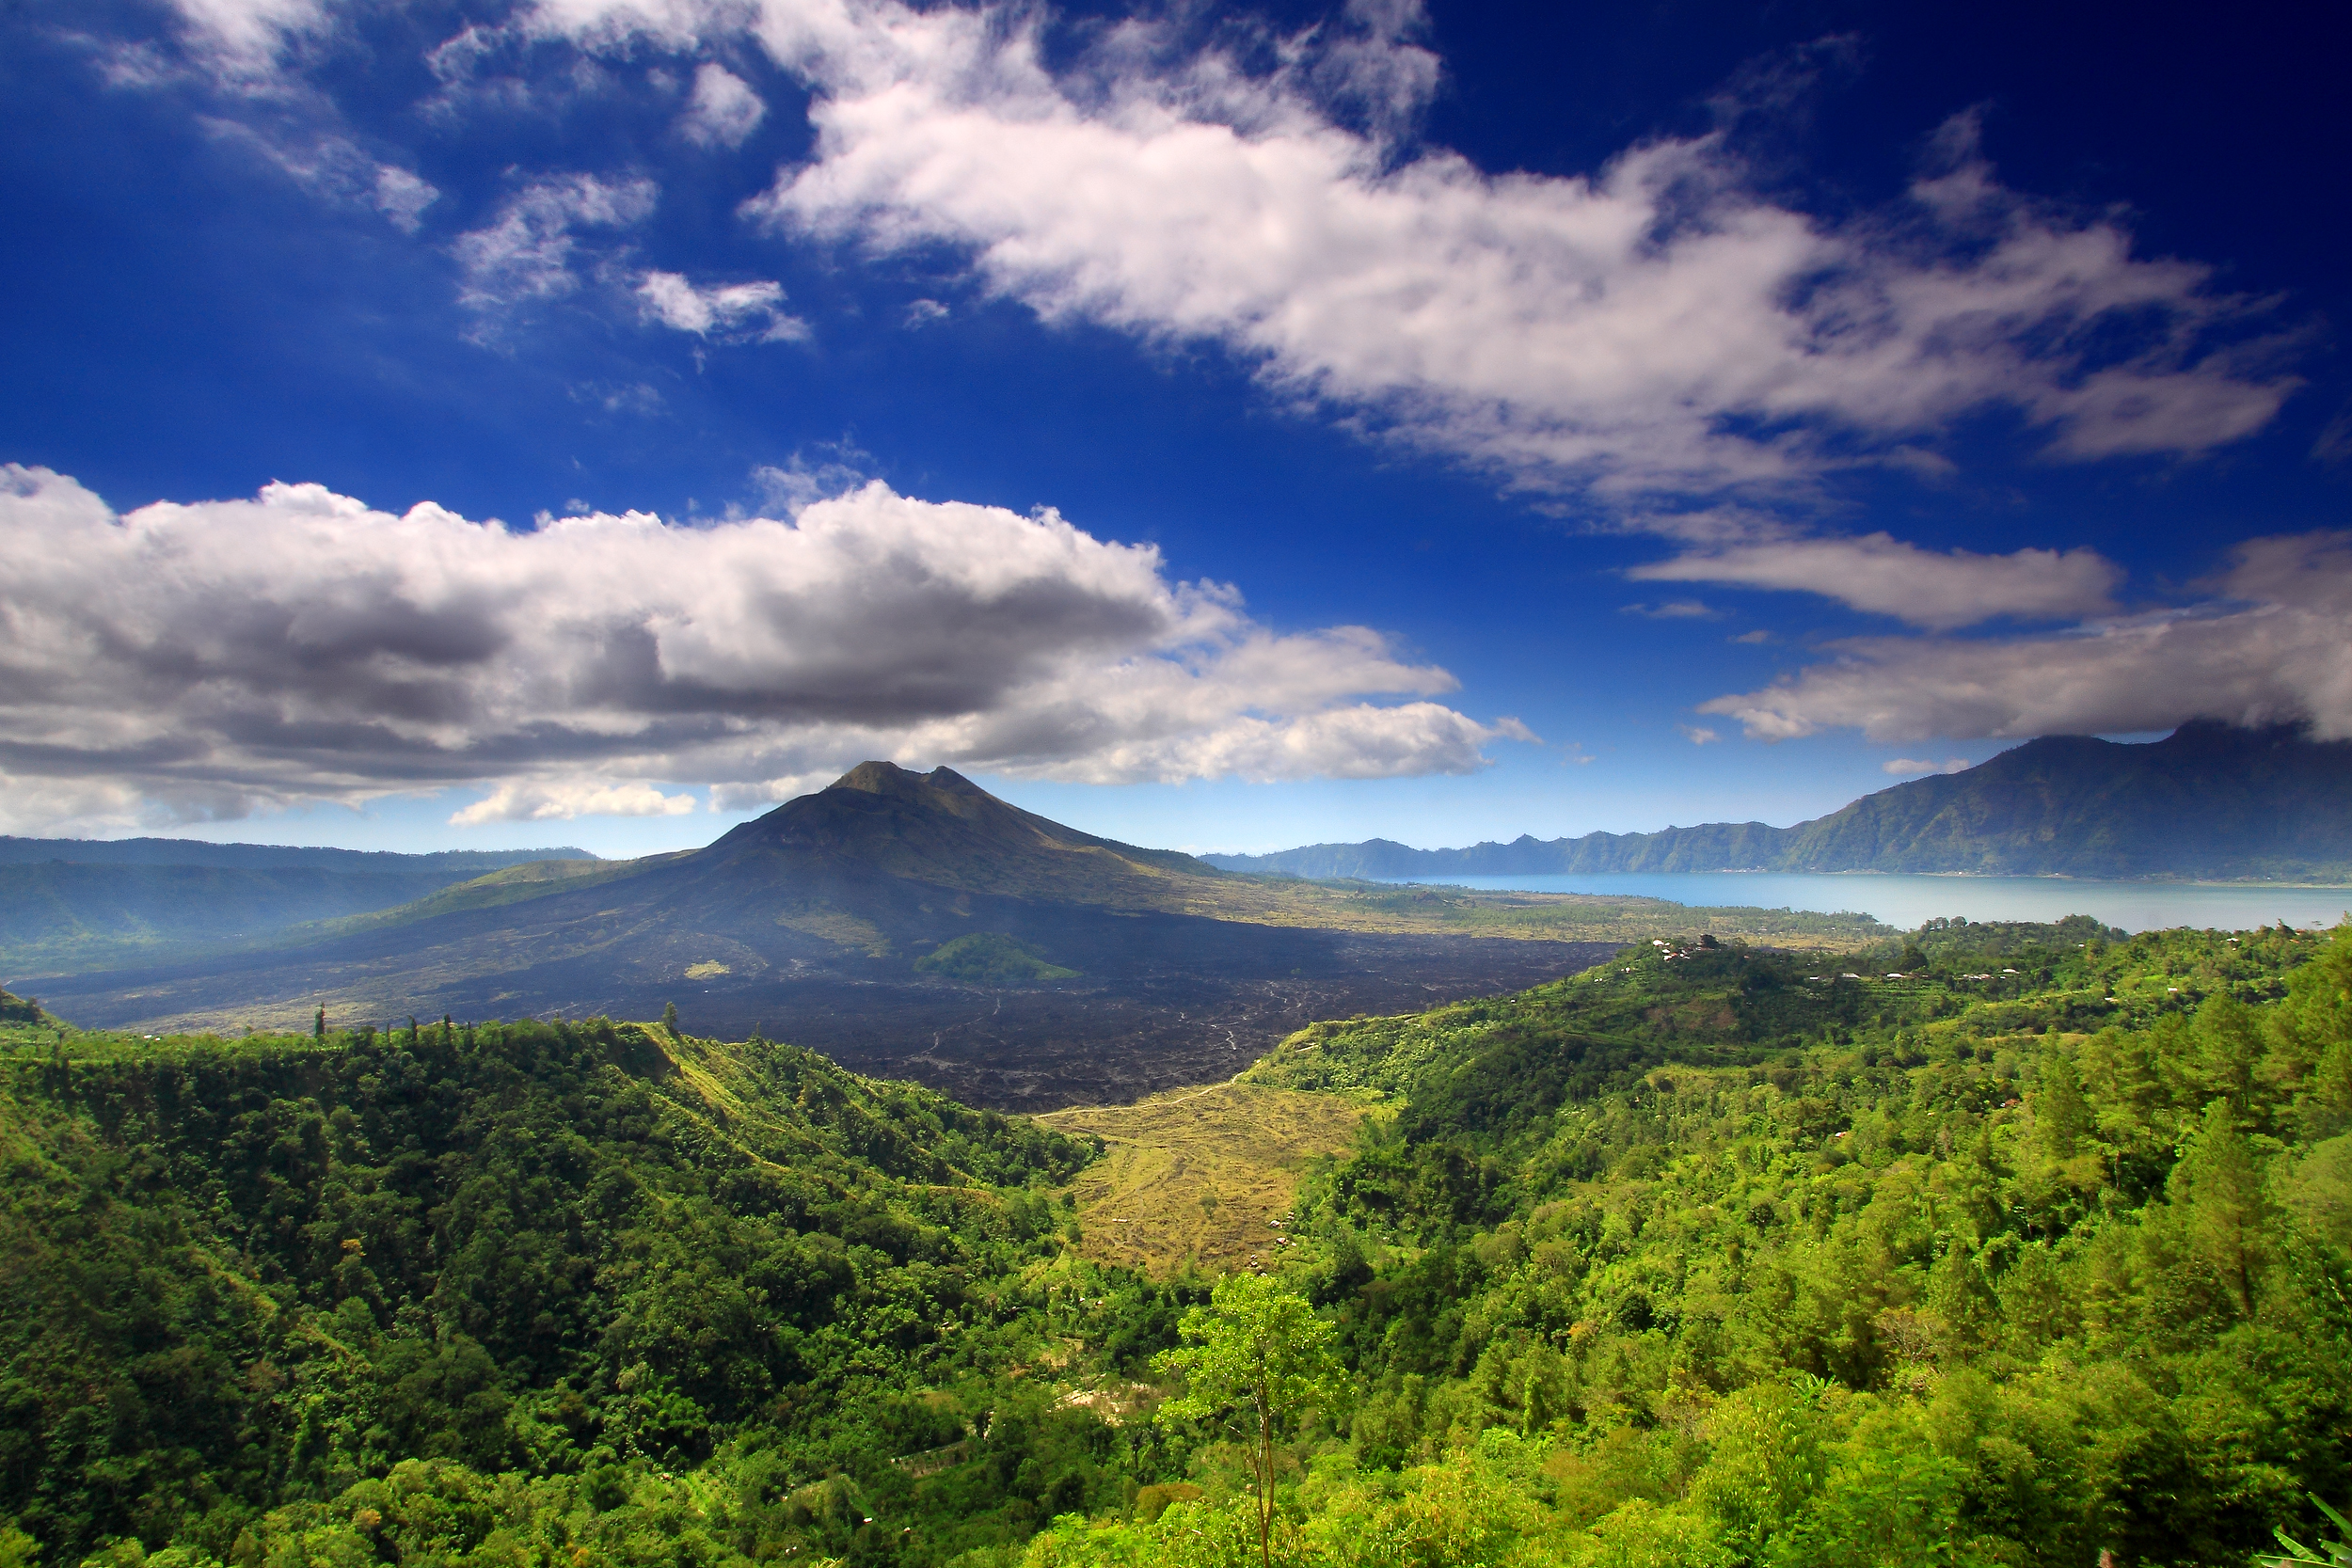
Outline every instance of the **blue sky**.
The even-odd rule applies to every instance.
[[[2152,735],[2201,715],[2352,735],[2352,427],[2341,39],[2282,7],[2155,27],[2143,8],[1822,4],[1123,9],[781,0],[30,2],[0,16],[0,165],[14,231],[0,254],[0,831],[437,847],[569,842],[612,854],[691,846],[868,755],[958,768],[1048,816],[1139,842],[1238,850],[1379,835],[1427,845],[1752,817],[1785,823],[2046,732]]]

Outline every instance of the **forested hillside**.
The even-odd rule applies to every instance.
[[[76,1034],[10,998],[0,1148],[9,1182],[0,1251],[0,1560],[134,1561],[152,1548],[176,1564],[404,1561],[709,1563],[825,1556],[931,1563],[991,1542],[1013,1548],[1056,1510],[1122,1502],[1130,1459],[1119,1435],[1042,1373],[1116,1368],[1167,1338],[1178,1296],[1133,1280],[1103,1283],[1064,1246],[1069,1210],[1054,1191],[1092,1153],[1087,1145],[913,1088],[860,1081],[808,1052],[762,1041],[724,1048],[635,1025],[426,1025],[391,1034],[151,1042]],[[1097,1338],[1073,1336],[1059,1302],[1094,1299]],[[957,1457],[975,1459],[940,1484],[916,1481]]]
[[[1253,1072],[1263,1082],[1404,1100],[1354,1160],[1329,1167],[1300,1199],[1286,1273],[1332,1325],[1345,1381],[1284,1455],[1279,1560],[1325,1563],[2248,1563],[2281,1523],[2312,1541],[2326,1528],[2309,1495],[2345,1504],[2352,1442],[2352,935],[2164,933],[2115,944],[2086,921],[2079,929],[1946,927],[1842,970],[1735,947],[1664,947],[1518,998],[1308,1030]],[[1031,1564],[1252,1561],[1255,1526],[1203,1470],[1211,1495],[1161,1516],[1064,1521],[1032,1547]]]
[[[146,1040],[74,1033],[21,1003],[5,1009],[8,1203],[0,1242],[0,1560],[186,1567],[880,1564],[1608,1564],[2250,1563],[2279,1528],[2318,1541],[2352,1465],[2352,931],[2118,934],[2083,920],[2053,927],[1945,924],[1835,961],[1685,936],[1519,996],[1305,1030],[1248,1075],[1264,1085],[1381,1104],[1355,1153],[1311,1169],[1292,1214],[1267,1227],[1265,1273],[1159,1286],[1079,1258],[1067,1184],[1094,1154],[1086,1144],[762,1040],[723,1047],[655,1025],[437,1024],[325,1037]],[[1264,1425],[1251,1418],[1250,1368],[1280,1365]]]

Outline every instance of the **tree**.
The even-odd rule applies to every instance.
[[[326,1033],[325,1011],[323,1005],[317,1007],[314,1016],[313,1039],[323,1040]]]
[[[679,1022],[678,1013],[674,1001],[666,1003],[660,1022],[665,1030],[675,1039],[679,1035]]]
[[[2216,1099],[2168,1181],[2169,1196],[2186,1221],[2191,1244],[2227,1284],[2246,1317],[2253,1315],[2255,1282],[2268,1259],[2266,1232],[2271,1215],[2260,1157],[2235,1125],[2228,1101]]]
[[[1270,1566],[1275,1448],[1303,1411],[1334,1398],[1343,1386],[1343,1374],[1331,1347],[1333,1325],[1316,1316],[1308,1300],[1263,1275],[1237,1274],[1216,1285],[1209,1307],[1191,1308],[1178,1326],[1183,1344],[1153,1358],[1155,1370],[1184,1372],[1185,1393],[1161,1405],[1155,1418],[1164,1426],[1190,1419],[1222,1420],[1249,1446],[1256,1483],[1262,1560]]]

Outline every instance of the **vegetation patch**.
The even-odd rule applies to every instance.
[[[1008,934],[993,932],[975,932],[951,940],[914,962],[915,970],[976,985],[1003,988],[1034,986],[1076,977],[1078,971],[1055,964]]]
[[[1295,1091],[1257,1084],[1231,1083],[1206,1088],[1166,1092],[1131,1105],[1064,1110],[1038,1117],[1043,1126],[1101,1140],[1107,1155],[1080,1174],[1074,1185],[1085,1257],[1166,1280],[1184,1273],[1279,1266],[1293,1243],[1285,1229],[1299,1182],[1312,1161],[1347,1152],[1366,1117],[1376,1114],[1361,1098]]]

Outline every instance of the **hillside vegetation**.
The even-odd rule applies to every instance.
[[[2309,1541],[2326,1530],[2310,1495],[2344,1505],[2352,1453],[2352,936],[2168,932],[2115,943],[2086,921],[2071,928],[1945,927],[1875,952],[1845,980],[1789,955],[1673,944],[1517,998],[1307,1030],[1249,1075],[1268,1085],[1389,1097],[1400,1110],[1301,1194],[1286,1275],[1333,1324],[1351,1384],[1289,1447],[1278,1560],[1303,1563],[1925,1564],[2248,1563],[2282,1524]],[[1253,1514],[1232,1481],[1196,1457],[1205,1495],[1162,1513],[1064,1520],[1031,1546],[1030,1564],[1240,1562],[1257,1558]]]
[[[0,1154],[9,1180],[0,1233],[0,1550],[50,1562],[194,1563],[732,1563],[828,1555],[924,1564],[994,1543],[1014,1546],[1054,1511],[1124,1498],[1120,1435],[1035,1369],[1120,1366],[1164,1340],[1176,1299],[1133,1278],[1101,1283],[1069,1251],[1070,1210],[1054,1192],[1092,1155],[1087,1143],[903,1086],[860,1081],[808,1052],[759,1040],[727,1047],[628,1023],[437,1025],[326,1037],[147,1040],[73,1032],[11,997],[0,1026]],[[1071,1333],[1067,1302],[1095,1300],[1093,1340]]]
[[[1176,1104],[1040,1125],[849,1074],[805,1050],[619,1023],[413,1026],[309,1037],[147,1039],[76,1032],[13,998],[0,1007],[0,1150],[11,1180],[0,1238],[0,1550],[17,1563],[167,1568],[579,1568],[818,1562],[993,1568],[1262,1561],[1253,1473],[1274,1475],[1263,1558],[1298,1565],[1792,1564],[2249,1564],[2280,1526],[2313,1541],[2352,1475],[2352,934],[2166,932],[2127,939],[2080,920],[2044,927],[1942,923],[1831,962],[1686,931],[1522,995],[1303,1030],[1232,1085],[1231,1117],[1325,1110],[1358,1124],[1347,1158],[1305,1162],[1279,1136],[1295,1196],[1255,1256],[1255,1295],[1130,1272],[1080,1226],[1119,1185],[1089,1126],[1133,1156],[1184,1145]],[[1255,1433],[1231,1421],[1232,1337],[1246,1309],[1298,1352],[1295,1391]]]

